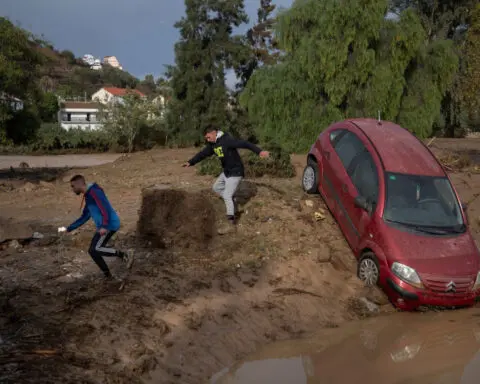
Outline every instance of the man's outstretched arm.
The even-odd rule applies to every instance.
[[[85,206],[82,213],[81,217],[79,218],[69,226],[66,229],[67,232],[71,232],[84,224],[89,220],[91,216],[87,206]]]
[[[192,166],[209,157],[213,155],[214,153],[213,148],[211,145],[207,145],[206,147],[199,152],[197,154],[184,164],[184,166]]]
[[[243,149],[247,149],[253,152],[262,157],[269,157],[269,152],[263,150],[254,144],[248,141],[239,139],[231,138],[230,137],[226,144],[225,145],[231,148]]]

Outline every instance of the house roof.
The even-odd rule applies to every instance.
[[[140,96],[145,98],[145,94],[135,89],[125,89],[114,87],[104,87],[103,89],[113,95],[116,96],[122,97],[130,93],[135,93]]]
[[[99,104],[94,102],[71,102],[67,101],[62,103],[62,108],[65,109],[97,109],[99,108]]]

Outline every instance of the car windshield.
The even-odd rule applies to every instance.
[[[464,230],[464,224],[460,206],[450,182],[447,177],[435,177],[411,175],[391,173],[386,173],[386,202],[383,216],[386,221],[419,229],[462,231]]]

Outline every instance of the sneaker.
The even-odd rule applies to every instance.
[[[123,259],[124,263],[125,262],[127,269],[131,269],[133,265],[134,261],[134,254],[133,250],[129,250],[124,254]]]

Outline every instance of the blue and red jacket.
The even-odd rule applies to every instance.
[[[87,222],[92,217],[97,229],[104,228],[110,231],[117,231],[120,227],[120,219],[116,212],[111,205],[106,195],[101,187],[98,184],[94,183],[89,185],[84,195],[85,205],[81,217],[67,227],[67,232],[70,232],[78,228]]]

